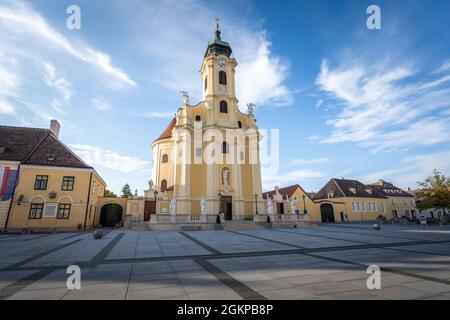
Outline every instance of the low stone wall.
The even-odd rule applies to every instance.
[[[152,223],[150,224],[146,222],[133,222],[131,223],[125,223],[123,228],[128,230],[145,231],[184,231],[183,227],[194,229],[199,228],[199,230],[215,230],[216,223]]]

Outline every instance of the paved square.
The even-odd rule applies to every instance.
[[[450,227],[412,227],[386,225],[379,231],[373,230],[369,225],[348,224],[344,225],[323,225],[311,228],[291,229],[175,232],[111,230],[101,240],[94,240],[91,233],[69,233],[30,235],[0,235],[0,299],[233,299],[450,299]],[[81,290],[69,290],[66,285],[67,277],[66,268],[70,265],[78,265],[81,269]],[[365,271],[369,265],[378,265],[381,269],[381,290],[368,290],[366,284],[369,275]]]

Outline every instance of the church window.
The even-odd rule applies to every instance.
[[[222,142],[222,153],[226,154],[229,153],[229,144],[226,142]]]
[[[227,76],[225,72],[226,71],[220,71],[219,74],[219,84],[222,85],[227,85]]]
[[[201,116],[200,115],[196,115],[195,117],[195,121],[200,122],[201,120]]]
[[[236,123],[238,124],[238,128],[242,128],[242,123],[243,122],[239,121]]]
[[[204,87],[205,91],[207,88],[207,76],[205,76]]]
[[[167,179],[166,181],[165,179],[161,181],[161,190],[167,189]]]
[[[162,157],[162,163],[168,163],[168,155],[166,154],[165,153]]]
[[[220,104],[220,113],[228,113],[228,109],[227,102],[225,101],[221,101]]]

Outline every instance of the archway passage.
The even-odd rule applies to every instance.
[[[320,207],[321,212],[321,216],[322,222],[330,223],[334,223],[335,221],[333,206],[330,204],[322,204]]]
[[[107,204],[103,206],[101,210],[100,219],[99,223],[104,227],[113,227],[122,220],[122,216],[123,210],[121,206],[117,204]]]

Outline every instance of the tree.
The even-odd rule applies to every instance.
[[[104,193],[104,197],[117,197],[117,195],[113,192],[107,189],[105,189]]]
[[[129,197],[133,195],[131,191],[130,185],[127,183],[122,187],[121,192],[121,197],[125,198]]]
[[[442,220],[447,223],[448,218],[445,212],[445,209],[450,207],[450,178],[445,176],[435,169],[432,176],[427,177],[423,182],[417,182],[423,188],[416,193],[417,201],[417,206],[419,209],[442,208],[443,210]]]

